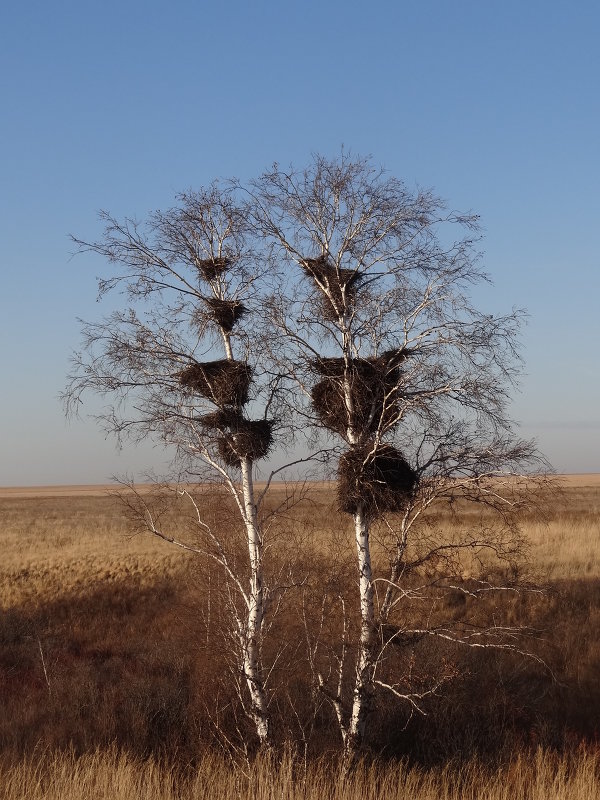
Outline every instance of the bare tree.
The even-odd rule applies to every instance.
[[[272,742],[268,683],[271,665],[264,664],[264,638],[283,588],[265,575],[266,497],[274,472],[258,492],[254,480],[255,463],[267,457],[276,438],[292,447],[301,431],[314,441],[317,454],[337,457],[337,499],[342,518],[352,520],[358,589],[355,601],[329,584],[312,627],[304,605],[306,659],[322,702],[331,704],[346,752],[351,758],[362,745],[379,692],[417,710],[453,673],[445,665],[415,681],[411,653],[428,640],[456,646],[521,650],[518,630],[486,618],[475,607],[479,599],[520,589],[513,567],[522,549],[517,516],[530,494],[532,480],[521,476],[542,464],[533,445],[515,436],[506,408],[519,371],[518,340],[522,311],[497,316],[481,314],[469,297],[473,285],[488,279],[479,264],[477,218],[448,211],[432,192],[411,190],[364,159],[342,155],[334,161],[317,156],[304,172],[276,166],[248,186],[233,183],[179,196],[177,208],[153,214],[143,226],[105,216],[106,232],[99,242],[74,241],[119,266],[116,274],[100,283],[100,294],[123,287],[132,306],[100,322],[84,324],[84,351],[77,358],[65,399],[73,409],[89,389],[113,400],[99,417],[110,433],[135,440],[153,436],[172,448],[182,482],[174,489],[194,512],[194,535],[187,538],[164,527],[147,498],[132,493],[129,502],[139,522],[154,534],[209,560],[221,571],[231,620],[240,700],[262,745]],[[199,484],[216,478],[230,497],[238,519],[226,536],[209,519],[190,484]],[[438,523],[441,506],[478,509],[449,527]],[[447,615],[447,597],[465,598],[466,613]],[[336,623],[340,636],[336,646],[330,638]],[[246,550],[242,567],[239,554],[240,541]]]
[[[248,243],[246,221],[236,205],[233,190],[216,184],[205,190],[179,195],[176,208],[152,214],[143,226],[129,219],[121,222],[104,213],[105,232],[98,242],[75,241],[81,250],[95,251],[117,267],[113,276],[100,281],[100,295],[122,288],[130,305],[99,322],[83,323],[84,349],[76,358],[65,397],[69,411],[78,408],[83,394],[92,391],[110,400],[98,419],[111,434],[134,441],[152,437],[172,449],[180,483],[174,492],[187,501],[194,520],[191,534],[164,529],[162,518],[155,515],[151,498],[135,492],[126,500],[137,519],[148,531],[190,552],[204,556],[218,569],[226,588],[239,681],[239,695],[262,746],[271,740],[267,675],[263,661],[263,640],[275,588],[266,584],[264,566],[265,489],[256,492],[253,466],[269,454],[276,431],[282,432],[282,418],[275,422],[277,382],[264,371],[260,342],[243,328],[245,320],[253,315],[264,279]],[[227,536],[206,518],[204,508],[188,485],[208,482],[220,484],[232,499],[237,518]],[[235,547],[245,540],[246,558],[241,561]]]
[[[349,653],[345,605],[337,672],[330,686],[319,673],[316,678],[334,707],[346,751],[352,755],[362,743],[376,691],[384,689],[414,707],[441,684],[443,675],[414,691],[388,676],[391,650],[428,636],[474,646],[516,647],[513,630],[464,623],[449,627],[430,612],[443,592],[462,592],[471,597],[514,587],[501,580],[471,582],[461,566],[465,553],[483,560],[485,552],[509,563],[520,547],[515,514],[525,497],[515,476],[540,464],[533,445],[515,437],[507,412],[508,396],[518,374],[518,332],[524,314],[516,309],[504,316],[483,315],[470,301],[470,287],[488,278],[479,266],[477,217],[449,212],[431,192],[411,191],[368,161],[343,154],[333,161],[317,156],[303,172],[275,166],[252,185],[250,214],[256,232],[270,245],[272,257],[286,275],[270,306],[279,336],[275,349],[282,369],[293,375],[305,401],[296,409],[317,430],[326,431],[340,452],[337,477],[339,509],[352,516],[358,573],[360,622],[351,699],[344,702],[342,676]],[[437,531],[429,513],[442,499],[482,506],[493,512],[494,522],[479,530]],[[388,571],[374,572],[371,537],[376,532],[388,557]],[[405,609],[421,602],[418,624]]]

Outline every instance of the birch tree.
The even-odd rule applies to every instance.
[[[331,161],[317,155],[304,171],[275,166],[249,185],[230,183],[179,196],[176,208],[151,215],[144,225],[104,215],[105,235],[98,242],[74,241],[115,264],[115,274],[100,282],[100,295],[122,288],[130,306],[97,323],[84,323],[84,349],[76,359],[65,399],[72,410],[89,390],[110,400],[99,418],[110,434],[136,441],[152,436],[171,448],[182,482],[174,489],[194,514],[193,537],[165,527],[144,495],[129,494],[137,520],[151,533],[210,561],[222,577],[231,624],[237,692],[261,747],[272,744],[269,674],[285,642],[275,643],[270,664],[264,664],[264,640],[283,589],[264,572],[268,513],[265,502],[275,470],[258,492],[255,483],[255,464],[267,459],[276,441],[295,447],[302,432],[316,446],[314,455],[337,458],[337,502],[341,519],[350,520],[356,568],[356,598],[335,592],[321,601],[321,619],[312,631],[306,622],[306,658],[318,695],[331,705],[346,755],[352,758],[364,743],[379,697],[387,697],[417,712],[453,675],[452,663],[441,663],[415,680],[414,657],[431,641],[454,647],[495,648],[521,652],[520,631],[481,615],[479,600],[520,589],[515,567],[522,548],[517,516],[531,493],[532,479],[522,476],[542,464],[533,445],[514,434],[507,408],[519,373],[518,340],[523,312],[487,315],[471,299],[473,288],[488,279],[480,264],[478,220],[474,215],[453,213],[430,191],[412,190],[365,159],[342,155]],[[215,479],[231,499],[238,520],[226,537],[208,518],[190,484],[200,484]],[[452,527],[438,523],[440,507],[472,511],[458,515]],[[324,616],[336,608],[339,645],[319,638],[336,626]],[[447,597],[465,600],[462,613],[448,613]]]
[[[518,371],[518,331],[524,315],[518,309],[499,316],[481,313],[469,299],[472,286],[488,280],[479,263],[477,217],[451,212],[429,191],[412,191],[367,160],[343,155],[334,161],[317,156],[306,170],[286,170],[276,165],[253,184],[251,214],[255,230],[271,248],[272,258],[286,276],[271,304],[281,368],[293,375],[305,401],[295,408],[316,431],[326,432],[338,452],[337,489],[339,510],[352,518],[357,570],[360,622],[350,697],[343,697],[343,674],[348,656],[347,619],[343,620],[337,674],[329,686],[320,673],[315,678],[333,705],[346,752],[351,755],[362,745],[377,692],[384,691],[415,708],[444,681],[445,675],[432,676],[432,681],[413,691],[389,669],[391,651],[429,635],[466,646],[515,647],[512,631],[489,626],[439,624],[432,612],[442,592],[459,591],[473,597],[513,587],[491,581],[471,584],[460,571],[465,553],[481,560],[485,552],[509,563],[520,547],[515,513],[524,499],[516,476],[537,463],[534,446],[515,437],[506,408]],[[482,530],[436,531],[426,515],[441,499],[484,506],[494,512],[494,523]],[[374,575],[371,539],[376,530],[388,555],[388,568]],[[422,613],[418,624],[403,612],[420,600]]]
[[[153,511],[151,498],[130,492],[127,502],[139,521],[151,533],[210,561],[225,585],[239,686],[240,698],[262,747],[271,742],[268,689],[263,661],[263,639],[274,588],[265,582],[264,489],[257,493],[254,481],[254,465],[268,455],[278,428],[272,415],[276,404],[276,385],[265,374],[255,333],[248,334],[243,324],[255,311],[265,274],[258,268],[248,241],[248,228],[230,188],[214,185],[207,189],[179,195],[177,206],[165,212],[155,212],[143,225],[129,219],[121,222],[104,213],[105,235],[97,241],[74,240],[81,250],[95,252],[114,265],[113,274],[99,282],[99,296],[121,289],[129,305],[99,322],[83,323],[84,348],[74,359],[74,367],[65,396],[69,410],[78,409],[84,393],[93,392],[106,398],[107,404],[98,417],[105,429],[120,440],[141,441],[150,436],[171,449],[181,483],[174,491],[188,503],[194,522],[191,535],[164,527]],[[189,484],[218,483],[229,495],[238,514],[232,535],[224,536],[206,517]],[[240,540],[245,542],[246,558],[241,563],[235,552]]]

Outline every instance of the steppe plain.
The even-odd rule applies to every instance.
[[[558,479],[557,490],[548,493],[544,519],[524,518],[523,529],[529,544],[528,570],[545,592],[513,605],[513,621],[537,630],[533,648],[551,669],[551,674],[516,665],[509,670],[497,663],[495,675],[475,661],[426,718],[410,721],[400,753],[384,760],[367,760],[345,776],[334,755],[311,762],[296,760],[289,751],[240,769],[206,744],[212,738],[203,714],[202,687],[213,686],[219,665],[213,656],[205,617],[198,613],[199,585],[206,580],[186,555],[147,534],[131,530],[113,486],[0,487],[0,800],[22,798],[194,798],[356,798],[530,798],[598,798],[600,787],[600,475],[569,475]],[[324,558],[324,538],[334,500],[330,486],[322,484],[313,488],[310,505],[293,520],[296,534],[310,521],[314,551]]]

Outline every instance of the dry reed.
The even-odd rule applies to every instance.
[[[360,763],[348,774],[340,763],[322,762],[303,764],[287,754],[281,759],[260,758],[242,769],[213,755],[205,755],[194,769],[181,772],[153,758],[139,759],[110,748],[78,757],[71,751],[33,756],[17,764],[0,765],[0,800],[79,800],[83,797],[94,800],[192,800],[199,798],[206,800],[280,800],[407,800],[550,800],[596,800],[600,793],[600,757],[598,752],[581,750],[576,755],[562,757],[542,750],[517,757],[503,768],[492,771],[477,762],[428,770],[411,767],[405,764]]]

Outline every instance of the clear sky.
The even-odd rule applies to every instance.
[[[0,172],[0,344],[0,485],[104,482],[112,475],[160,464],[161,454],[149,448],[118,454],[91,422],[66,423],[57,396],[64,385],[70,353],[80,340],[77,316],[93,320],[103,313],[95,301],[95,277],[104,270],[98,258],[71,255],[68,233],[95,239],[101,232],[95,211],[143,217],[152,209],[169,207],[177,190],[193,188],[221,176],[253,177],[274,161],[304,166],[313,151],[335,156],[342,144],[357,154],[369,155],[411,186],[431,187],[457,209],[478,211],[485,229],[485,263],[496,287],[478,292],[478,305],[493,312],[524,305],[531,315],[523,337],[525,373],[512,410],[524,436],[537,436],[541,449],[559,471],[600,471],[600,247],[600,4],[596,1],[388,0],[327,0],[231,2],[107,0],[103,3],[31,0],[27,3],[5,3],[0,13],[1,149]]]

